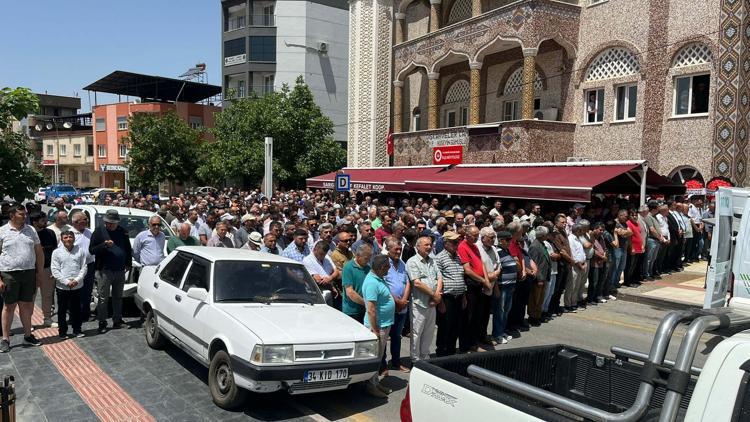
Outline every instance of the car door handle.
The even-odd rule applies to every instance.
[[[159,288],[159,284],[156,282],[153,283],[154,288],[158,289]]]
[[[180,295],[175,295],[175,299],[177,302],[181,302],[182,298]]]

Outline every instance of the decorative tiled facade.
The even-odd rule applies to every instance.
[[[471,0],[471,16],[467,16],[467,0],[394,0],[395,5],[382,0],[398,20],[398,28],[391,29],[388,64],[391,70],[377,71],[376,79],[386,80],[388,94],[380,91],[380,85],[369,79],[374,64],[382,62],[383,44],[370,43],[365,33],[352,34],[352,53],[349,58],[362,64],[350,80],[352,96],[367,95],[366,103],[390,112],[395,130],[395,165],[428,165],[434,145],[464,145],[464,161],[478,163],[586,159],[597,160],[646,159],[657,172],[670,175],[688,166],[706,179],[721,174],[740,184],[750,182],[747,173],[750,141],[750,0],[609,0],[592,4],[587,0]],[[678,79],[708,74],[708,112],[683,112],[681,107],[692,107],[693,101],[676,96]],[[371,154],[350,155],[350,165],[381,165],[372,153],[385,143],[371,125],[349,139]],[[362,6],[376,0],[351,0],[352,27],[361,28],[375,22],[362,12]],[[466,125],[499,123],[499,134],[470,136]],[[632,87],[635,107],[626,113],[616,99],[625,87]],[[592,109],[603,110],[602,116],[591,117],[591,92],[603,97]],[[360,108],[349,120],[362,121],[365,115],[374,116],[373,109]],[[455,94],[469,82],[470,97]],[[354,50],[370,45],[369,56]],[[380,19],[382,27],[391,25],[391,19]],[[546,146],[535,139],[556,140]],[[388,104],[391,97],[400,104]]]

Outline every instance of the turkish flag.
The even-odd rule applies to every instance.
[[[389,132],[388,133],[386,142],[387,150],[387,155],[393,155],[394,153],[393,135],[392,128],[389,128]]]

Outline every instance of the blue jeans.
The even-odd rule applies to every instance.
[[[548,312],[551,299],[556,287],[556,280],[557,274],[551,274],[550,280],[546,287],[543,304],[542,309],[544,313]]]
[[[508,315],[511,309],[514,292],[515,288],[515,284],[508,284],[506,285],[500,285],[500,298],[492,298],[493,315],[492,338],[497,339],[501,338],[504,334],[508,319]]]
[[[391,326],[389,334],[390,340],[390,350],[393,366],[398,368],[401,364],[400,359],[402,332],[409,313],[405,312],[406,313],[396,313],[394,319],[394,324]],[[384,349],[381,363],[381,367],[387,367],[386,351]]]
[[[610,288],[614,290],[618,287],[620,278],[624,270],[626,262],[627,257],[625,254],[625,250],[621,248],[616,248],[613,252],[612,268],[610,281]]]
[[[644,260],[644,267],[643,271],[644,275],[644,278],[653,276],[653,271],[655,262],[660,248],[660,244],[658,240],[650,237],[647,239],[646,252],[646,256]]]

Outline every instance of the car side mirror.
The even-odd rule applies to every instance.
[[[206,302],[208,297],[208,293],[206,289],[202,288],[192,287],[188,289],[187,294],[188,297],[202,302]]]
[[[333,299],[332,292],[328,290],[324,290],[322,291],[323,297],[327,305],[332,306],[333,306]]]

